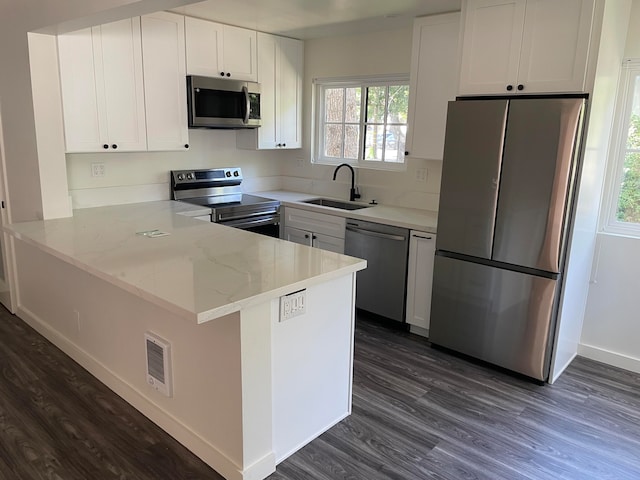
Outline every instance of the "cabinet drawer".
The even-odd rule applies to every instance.
[[[344,239],[345,235],[345,218],[341,217],[294,208],[286,207],[284,217],[285,226],[322,234]]]

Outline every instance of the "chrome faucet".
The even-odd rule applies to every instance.
[[[360,198],[360,194],[357,191],[355,187],[355,174],[354,170],[351,165],[347,164],[348,163],[344,163],[337,166],[334,171],[333,176],[333,180],[335,181],[338,170],[342,167],[347,167],[351,172],[351,181],[350,198],[350,202]]]

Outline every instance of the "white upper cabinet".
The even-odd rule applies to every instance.
[[[185,17],[186,56],[187,74],[251,81],[257,81],[257,35],[254,31],[190,17]]]
[[[460,13],[453,13],[419,18],[414,21],[410,84],[407,140],[406,145],[406,156],[428,159],[442,159],[443,154],[447,109],[447,102],[455,99],[458,73],[457,65],[460,22]]]
[[[238,132],[237,141],[238,148],[257,149],[288,149],[301,147],[301,126],[303,65],[304,45],[302,41],[258,32],[258,79],[261,89],[261,127],[257,129]]]
[[[594,0],[467,0],[463,8],[463,36],[459,91],[460,95],[489,94],[517,94],[579,92],[584,91],[594,9]]]
[[[67,152],[125,151],[138,151],[146,149],[146,141],[140,24],[140,18],[136,17],[58,36],[58,43],[66,145]]]
[[[148,151],[157,151],[186,150],[189,144],[187,123],[185,50],[184,29],[184,16],[165,12],[160,12],[141,17],[146,121]]]

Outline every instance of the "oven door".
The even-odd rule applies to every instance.
[[[254,216],[222,222],[218,222],[217,224],[242,229],[276,238],[279,238],[280,220],[280,214],[266,214],[268,215]]]

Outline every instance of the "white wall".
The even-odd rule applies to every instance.
[[[581,355],[635,371],[640,373],[640,322],[638,316],[638,285],[640,258],[640,239],[598,233],[594,263],[579,350]],[[640,58],[640,31],[637,27],[640,23],[640,0],[633,0],[625,53],[626,57]]]
[[[236,149],[236,131],[195,129],[190,131],[190,150],[175,152],[101,153],[89,154],[66,154],[69,190],[73,200],[73,207],[77,208],[165,199],[169,199],[169,170],[184,169],[240,166],[245,178],[242,184],[244,191],[276,190],[282,186],[280,174],[283,154],[279,151],[252,151]],[[97,178],[91,177],[91,165],[94,161],[105,164],[105,176]]]
[[[292,152],[283,167],[284,185],[288,189],[348,198],[350,178],[346,171],[340,172],[338,181],[332,182],[333,167],[310,163],[312,82],[314,78],[385,74],[409,74],[410,70],[412,39],[412,26],[406,28],[346,36],[315,39],[305,42],[305,62],[303,132],[303,151]],[[437,210],[442,162],[408,158],[406,172],[387,172],[358,168],[356,178],[364,202],[375,199],[380,203],[433,210]],[[418,168],[427,168],[427,182],[418,182],[415,174]]]

